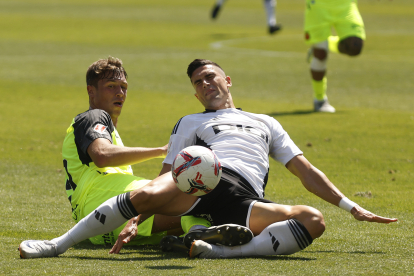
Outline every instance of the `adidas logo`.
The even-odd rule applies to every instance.
[[[276,252],[280,244],[280,243],[269,231],[269,235],[270,235],[273,247],[273,250]]]
[[[100,222],[103,224],[105,224],[106,216],[107,215],[101,214],[96,210],[95,211],[95,218]]]

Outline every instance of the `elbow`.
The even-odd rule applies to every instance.
[[[94,156],[93,161],[95,165],[99,168],[102,168],[110,166],[109,162],[110,160],[106,156],[101,154],[98,154]]]

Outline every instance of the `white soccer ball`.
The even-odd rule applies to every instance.
[[[191,146],[184,149],[177,154],[172,165],[172,176],[178,188],[185,193],[196,196],[202,196],[212,191],[217,185],[220,180],[222,172],[222,167],[216,155],[208,148],[201,146]]]

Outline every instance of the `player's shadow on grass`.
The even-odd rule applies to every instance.
[[[385,256],[386,252],[380,251],[381,252],[375,251],[367,251],[369,252],[363,251],[342,251],[330,250],[328,251],[305,251],[302,253],[308,253],[312,254],[317,253],[327,253],[344,254],[384,254]]]
[[[108,245],[94,245],[88,241],[84,241],[74,246],[73,249],[86,250],[108,250],[108,257],[78,256],[68,256],[62,255],[63,258],[75,258],[83,260],[100,260],[121,262],[130,261],[150,261],[174,259],[186,259],[193,260],[188,257],[188,254],[183,251],[181,252],[162,252],[158,245],[147,245],[127,246],[123,248],[119,255],[110,255],[109,251],[112,247]],[[237,259],[259,259],[268,260],[291,261],[308,261],[317,260],[317,258],[286,256],[277,255],[279,256],[260,256],[241,258],[234,258]],[[150,266],[146,268],[163,270],[168,269],[187,269],[192,267],[170,266],[162,266],[150,267]],[[324,251],[314,251],[314,253],[321,253]],[[130,258],[125,257],[129,255],[135,255]],[[119,258],[115,256],[122,256],[127,258]],[[139,253],[142,256],[134,256]]]
[[[159,270],[177,270],[192,269],[195,267],[191,266],[173,266],[170,265],[166,266],[146,266],[144,267],[148,269]]]

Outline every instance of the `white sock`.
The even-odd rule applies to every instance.
[[[276,24],[276,17],[275,12],[276,4],[276,0],[264,0],[265,11],[266,11],[267,22],[269,26],[275,26]]]
[[[128,220],[138,215],[130,200],[129,193],[125,193],[110,199],[103,203],[95,210],[78,222],[75,226],[62,236],[54,239],[51,241],[56,243],[58,254],[62,254],[70,247],[88,238],[108,233],[120,226]]]
[[[217,6],[222,6],[224,4],[225,0],[217,0],[216,3]]]
[[[274,223],[265,228],[259,235],[255,237],[248,243],[244,245],[232,247],[223,246],[223,251],[222,253],[224,258],[235,257],[260,256],[271,255],[289,255],[304,249],[312,243],[312,239],[309,233],[303,225],[302,223],[295,219],[288,220]]]

